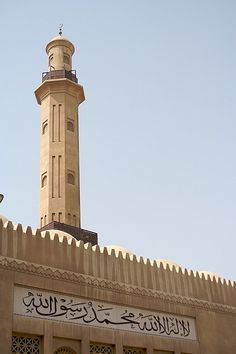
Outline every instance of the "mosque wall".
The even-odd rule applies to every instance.
[[[185,270],[165,267],[161,264],[132,257],[127,254],[124,259],[121,251],[117,258],[113,250],[110,255],[105,247],[102,251],[99,247],[72,240],[70,245],[65,237],[62,241],[56,236],[52,240],[48,232],[43,238],[38,230],[35,234],[29,227],[25,232],[20,224],[15,227],[9,222],[3,226],[0,220],[0,354],[8,354],[21,343],[29,342],[36,348],[34,353],[47,354],[51,353],[60,354],[99,353],[158,354],[229,354],[235,352],[236,344],[236,295],[236,284],[220,279],[211,279]],[[76,312],[78,318],[76,324],[72,318]],[[37,352],[38,344],[42,348]]]

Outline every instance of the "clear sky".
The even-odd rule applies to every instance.
[[[187,268],[212,271],[230,279],[236,279],[236,138],[236,2],[232,0],[128,0],[14,1],[10,0],[1,2],[0,22],[1,30],[1,91],[0,140],[1,158],[0,191],[6,195],[4,201],[0,206],[0,212],[16,223],[38,227],[39,175],[39,133],[40,109],[34,96],[34,91],[41,81],[41,73],[47,70],[46,43],[58,33],[59,24],[64,23],[64,36],[69,38],[76,47],[73,67],[78,71],[79,81],[84,87],[86,98],[80,109],[80,142],[82,227],[98,232],[100,245],[122,245],[136,254],[153,259],[161,258],[170,259]]]

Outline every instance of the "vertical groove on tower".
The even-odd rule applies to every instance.
[[[58,111],[58,141],[61,142],[61,106],[63,105],[59,104]]]
[[[55,105],[53,105],[52,110],[52,142],[56,141],[55,140],[54,136],[55,138]]]
[[[52,198],[56,197],[55,196],[54,183],[55,175],[54,177],[55,171],[55,156],[52,156]]]
[[[58,157],[58,197],[61,198],[61,160],[62,156],[60,154]]]

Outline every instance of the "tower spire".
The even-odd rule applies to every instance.
[[[62,32],[63,24],[60,24],[59,29],[59,35],[62,36]]]

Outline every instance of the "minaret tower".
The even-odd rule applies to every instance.
[[[35,93],[37,101],[41,106],[41,123],[40,172],[40,228],[44,230],[47,229],[56,229],[68,232],[78,239],[84,239],[85,234],[93,238],[96,234],[81,229],[80,204],[80,184],[79,161],[79,138],[78,107],[85,99],[83,87],[78,82],[76,73],[72,68],[72,59],[75,49],[73,44],[63,36],[60,28],[59,35],[51,40],[46,47],[46,52],[48,56],[48,72],[42,73],[42,84],[36,89]],[[87,240],[94,244],[96,240]]]

